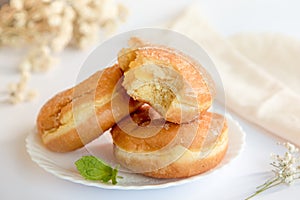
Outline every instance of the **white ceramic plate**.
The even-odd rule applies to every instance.
[[[107,133],[91,143],[87,147],[68,153],[55,153],[48,150],[43,146],[35,130],[29,133],[26,139],[26,148],[33,161],[37,163],[42,168],[60,178],[89,186],[93,186],[101,188],[125,190],[134,190],[149,189],[164,188],[179,185],[193,181],[195,181],[207,176],[227,165],[242,152],[245,142],[245,134],[237,122],[233,120],[230,116],[227,116],[229,129],[229,146],[225,157],[221,163],[215,168],[205,173],[185,179],[156,179],[137,174],[125,172],[120,170],[119,175],[123,177],[123,179],[118,179],[118,184],[116,185],[107,184],[96,181],[85,180],[78,172],[75,167],[74,162],[84,155],[88,155],[92,152],[94,156],[96,152],[101,152],[98,155],[108,163],[113,165],[117,164],[112,154],[112,147],[111,142]]]

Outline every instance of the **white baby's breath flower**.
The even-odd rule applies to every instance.
[[[35,90],[29,90],[26,96],[26,101],[32,101],[38,96],[38,92]]]
[[[294,179],[292,175],[290,176],[285,177],[284,181],[285,183],[290,185],[291,184],[292,184]]]
[[[75,16],[75,13],[73,9],[69,6],[68,6],[64,9],[63,13],[64,19],[69,20],[73,20]]]
[[[48,46],[44,45],[40,47],[41,54],[44,55],[49,55],[51,52],[50,48]]]
[[[19,68],[20,72],[25,71],[31,71],[32,67],[30,62],[26,59],[24,60],[20,63]]]
[[[274,173],[274,177],[265,182],[263,185],[259,186],[257,191],[252,195],[245,199],[249,199],[266,190],[272,187],[274,187],[280,184],[284,183],[288,185],[291,185],[295,180],[300,179],[300,157],[298,153],[298,149],[293,144],[286,142],[288,143],[277,143],[280,145],[284,146],[287,150],[283,156],[273,154],[272,152],[271,156],[272,160],[271,165],[275,168],[272,170]]]
[[[107,20],[103,25],[104,29],[105,29],[106,33],[110,34],[114,31],[115,31],[117,27],[117,23],[115,21],[111,20]]]
[[[28,54],[24,60],[23,61],[20,67],[23,71],[42,72],[46,71],[54,64],[54,60],[55,60],[51,55],[51,51],[49,47],[45,45],[41,45],[43,46],[33,48]],[[26,70],[29,69],[31,70]]]
[[[84,49],[90,44],[90,39],[87,37],[82,37],[79,39],[78,46],[79,44],[79,48]]]
[[[286,173],[291,175],[297,172],[297,168],[295,166],[291,165],[290,164],[287,168]]]
[[[293,157],[292,156],[291,163],[292,164],[293,164],[297,163],[297,158]]]
[[[23,70],[21,73],[21,82],[27,82],[29,80],[30,76],[30,72],[28,71]]]
[[[79,16],[84,19],[87,20],[95,20],[97,17],[97,10],[94,10],[93,8],[86,6],[88,7],[84,7],[80,9],[80,12],[78,12]]]
[[[24,0],[10,0],[9,2],[11,7],[17,10],[22,10],[24,5]]]
[[[17,94],[24,93],[22,92],[26,89],[28,81],[25,79],[21,79],[19,83],[17,85],[17,91],[16,89]]]
[[[42,20],[42,14],[40,12],[36,12],[31,15],[31,19],[35,20],[36,21]]]
[[[60,25],[62,21],[62,19],[60,15],[56,14],[55,15],[51,15],[48,19],[48,21],[49,25],[55,27]]]
[[[29,19],[27,22],[27,28],[32,29],[35,27],[36,27],[36,22],[33,20]]]
[[[17,104],[22,102],[22,97],[21,99],[20,95],[12,95],[9,100],[10,103],[13,104]]]
[[[49,7],[50,11],[55,14],[59,14],[62,13],[62,12],[64,8],[66,3],[64,2],[66,1],[57,0],[56,1],[52,1]]]
[[[26,12],[17,12],[16,14],[15,12],[14,19],[14,26],[17,27],[24,27],[26,23],[26,19],[27,21],[26,17],[26,15],[27,17]]]
[[[99,18],[102,22],[105,21],[112,19],[114,19],[118,14],[118,8],[113,1],[107,0],[102,0],[102,3],[100,7],[99,8],[100,12],[99,13]]]
[[[54,58],[50,55],[46,55],[38,59],[33,60],[33,71],[38,72],[43,72],[48,71],[51,67],[52,69],[53,64],[56,63],[56,59]]]
[[[290,143],[288,141],[285,145],[288,150],[290,153],[294,153],[298,152],[298,148],[294,147],[296,146]]]
[[[88,5],[89,1],[90,0],[77,0],[76,3],[74,3],[72,4],[74,8],[79,9],[81,8],[79,7],[84,7]]]
[[[34,0],[23,0],[24,2],[24,8],[29,9],[27,8],[32,8],[34,6],[38,3],[40,3],[40,1]]]
[[[292,157],[291,153],[290,152],[286,152],[284,158],[283,157],[283,162],[285,162],[287,164],[291,161]]]
[[[59,52],[63,50],[66,46],[68,41],[67,38],[68,38],[66,34],[66,36],[62,35],[60,36],[55,38],[51,41],[50,45],[51,49],[55,52]]]
[[[128,14],[128,10],[124,5],[120,4],[118,6],[118,13],[119,17],[122,22],[125,22],[127,18],[129,13]]]
[[[10,83],[8,86],[9,97],[8,101],[13,104],[17,104],[25,101],[26,100],[25,95],[26,97],[26,90],[27,86],[30,76],[30,72],[25,70],[21,72],[21,74],[19,82],[15,83]]]
[[[88,34],[91,30],[91,26],[87,23],[83,23],[85,22],[81,23],[79,28],[79,32],[83,34]]]

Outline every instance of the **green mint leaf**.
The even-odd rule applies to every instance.
[[[111,180],[113,185],[117,184],[117,176],[118,170],[111,167],[105,163],[101,160],[93,156],[83,156],[83,157],[76,161],[75,164],[79,172],[85,179],[92,180],[97,180],[101,181],[105,183],[109,182]]]

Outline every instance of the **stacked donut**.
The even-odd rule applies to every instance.
[[[136,38],[130,40],[130,47],[120,50],[118,57],[118,64],[97,73],[78,85],[57,95],[47,102],[41,110],[37,120],[38,131],[44,144],[53,151],[65,152],[79,148],[98,137],[105,131],[111,128],[114,148],[114,154],[119,163],[123,166],[134,172],[157,178],[181,178],[195,175],[211,169],[221,162],[226,152],[228,144],[227,127],[226,119],[222,115],[208,112],[212,104],[215,91],[213,82],[210,77],[200,65],[188,56],[167,47],[143,43]]]

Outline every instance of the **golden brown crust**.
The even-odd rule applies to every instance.
[[[200,64],[187,56],[173,49],[162,46],[143,44],[139,41],[139,45],[132,48],[124,49],[119,53],[118,61],[121,67],[125,72],[125,78],[123,84],[128,94],[136,100],[148,103],[164,116],[166,120],[175,123],[184,123],[196,119],[199,113],[204,112],[211,106],[214,94],[214,88],[210,77]],[[169,69],[175,72],[182,78],[183,82],[181,82],[177,85],[173,84],[172,87],[182,91],[181,92],[175,91],[175,95],[177,95],[178,99],[172,99],[165,114],[152,101],[137,93],[138,89],[133,87],[134,80],[127,78],[138,68],[144,67],[148,65],[153,65]],[[158,84],[164,84],[165,80],[162,81],[158,80]],[[140,79],[138,83],[142,83]],[[185,88],[178,88],[183,86]]]
[[[144,175],[156,178],[185,178],[203,173],[212,169],[218,165],[223,159],[226,153],[228,147],[228,143],[225,144],[223,148],[214,155],[209,155],[205,158],[199,159],[193,162],[187,163],[181,163],[175,162],[168,166],[155,171],[149,172],[144,173]]]
[[[199,120],[195,120],[187,124],[182,124],[180,125],[169,122],[161,123],[158,121],[159,125],[155,124],[149,127],[151,120],[148,115],[149,107],[142,106],[135,112],[118,123],[112,128],[111,133],[114,142],[119,148],[124,149],[128,152],[147,152],[156,151],[163,148],[172,143],[172,147],[179,144],[191,150],[198,150],[200,149],[209,130],[212,118],[212,113],[206,113],[200,116]],[[136,137],[132,135],[132,131],[139,133],[151,131],[153,130],[158,132],[148,137],[138,137],[142,135],[140,134]],[[131,119],[135,122],[130,128],[126,127],[126,132],[123,130],[125,126],[129,124]]]
[[[105,131],[112,127],[115,123],[137,108],[141,104],[130,99],[123,88],[116,85],[122,76],[122,72],[118,66],[114,65],[115,66],[97,72],[87,79],[76,86],[66,90],[58,94],[49,100],[41,109],[37,118],[37,127],[38,133],[46,147],[53,151],[60,152],[65,152],[77,149],[88,143],[99,136]]]
[[[156,178],[184,178],[200,174],[212,169],[218,165],[223,159],[226,154],[228,147],[228,132],[227,123],[225,123],[221,133],[214,142],[210,144],[208,148],[202,148],[200,151],[190,152],[202,154],[206,155],[197,159],[187,153],[182,155],[179,159],[169,165],[153,171],[143,173],[144,175]],[[205,153],[201,152],[204,151]]]
[[[120,164],[136,172],[149,176],[159,178],[183,178],[199,174],[211,169],[221,162],[226,152],[228,144],[228,138],[227,134],[228,128],[226,119],[221,115],[213,113],[204,113],[199,119],[189,123],[180,125],[167,122],[169,129],[162,128],[155,136],[147,138],[141,138],[133,136],[129,132],[125,133],[119,126],[123,123],[128,123],[128,117],[123,119],[119,124],[114,126],[111,132],[115,147],[114,152],[116,158]],[[131,115],[132,119],[142,124],[149,121],[147,114],[147,109],[143,108],[139,108],[135,113]],[[182,140],[174,143],[168,149],[164,148],[173,140],[176,135]],[[134,132],[134,135],[143,134],[144,128],[138,129],[139,128],[130,129]],[[187,143],[184,142],[191,134],[191,130],[196,131],[196,135],[193,135],[192,140]],[[184,134],[180,135],[178,131],[181,127]],[[174,156],[174,152],[179,152],[178,156]],[[190,129],[197,126],[199,129]],[[174,157],[169,161],[170,156]]]

